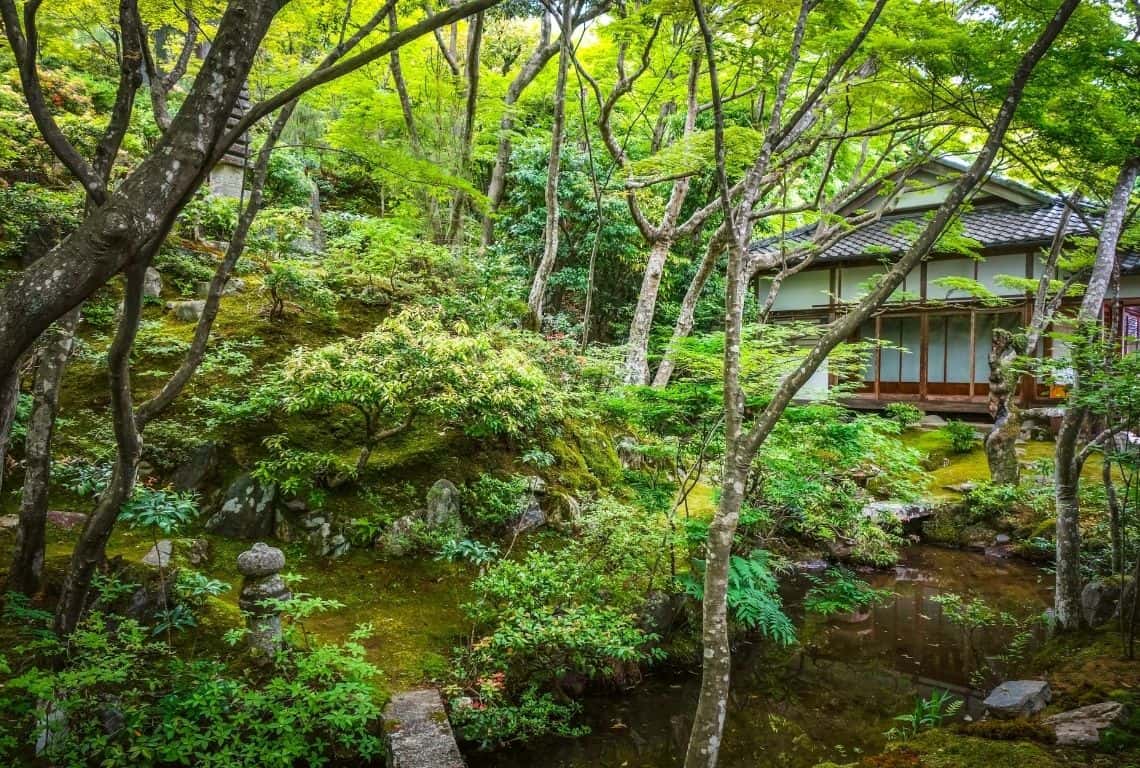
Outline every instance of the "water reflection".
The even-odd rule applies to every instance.
[[[809,768],[822,760],[854,760],[863,751],[879,751],[894,715],[912,708],[915,695],[927,695],[935,688],[952,690],[976,709],[978,700],[969,691],[970,674],[984,656],[992,658],[1009,641],[1009,631],[984,629],[972,635],[949,622],[934,597],[947,591],[976,595],[1002,610],[1021,615],[1041,611],[1052,602],[1042,572],[1018,562],[990,560],[973,554],[917,546],[905,552],[901,564],[892,572],[862,574],[872,585],[894,591],[896,598],[871,610],[841,617],[804,616],[800,603],[806,585],[788,584],[784,598],[799,627],[801,644],[792,651],[778,651],[761,642],[741,644],[734,657],[734,681],[720,764],[724,768]],[[555,768],[663,768],[682,764],[691,713],[699,691],[698,673],[659,674],[628,694],[587,698],[583,703],[592,734],[577,740],[555,740],[493,753],[468,753],[471,768],[519,768],[535,766]]]

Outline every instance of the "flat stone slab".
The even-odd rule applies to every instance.
[[[885,515],[892,516],[901,523],[907,523],[928,518],[934,513],[931,507],[923,503],[906,502],[874,501],[865,505],[861,512],[862,516],[873,520]]]
[[[1043,723],[1054,728],[1058,745],[1090,746],[1099,742],[1102,731],[1117,725],[1123,724],[1126,719],[1126,708],[1121,702],[1106,702],[1082,707],[1055,715],[1046,719]]]
[[[1003,719],[1013,719],[1031,716],[1043,710],[1051,698],[1051,689],[1045,680],[1020,680],[1005,682],[996,687],[983,702],[984,707],[993,716]]]
[[[405,692],[393,696],[385,709],[384,716],[391,754],[391,768],[465,768],[465,763],[460,753],[438,690],[429,688]]]

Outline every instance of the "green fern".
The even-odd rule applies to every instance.
[[[730,557],[726,599],[732,618],[748,630],[758,631],[766,637],[783,646],[792,645],[797,641],[794,625],[784,612],[778,589],[778,582],[768,551],[756,549],[747,558],[734,555]],[[705,562],[696,560],[696,569],[700,575],[690,575],[683,583],[688,594],[698,600],[703,598],[702,578]]]

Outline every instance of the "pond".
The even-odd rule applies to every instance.
[[[989,559],[972,553],[921,546],[906,549],[896,569],[861,575],[875,586],[892,590],[895,598],[866,612],[840,617],[805,616],[800,604],[805,584],[788,584],[784,601],[797,623],[801,643],[791,651],[778,651],[762,641],[742,644],[735,653],[733,687],[720,762],[723,768],[809,768],[822,761],[847,761],[881,749],[894,716],[912,709],[916,696],[925,696],[935,689],[949,690],[966,700],[966,708],[977,712],[980,698],[969,689],[971,674],[986,657],[1000,652],[1010,640],[1009,631],[977,630],[970,640],[962,628],[949,622],[934,597],[949,592],[980,597],[996,608],[1022,616],[1038,614],[1051,605],[1050,579],[1041,571],[1021,562]],[[583,718],[592,730],[586,738],[549,740],[490,753],[471,751],[467,755],[471,768],[664,768],[681,765],[691,716],[698,695],[699,672],[660,672],[629,692],[586,698]]]

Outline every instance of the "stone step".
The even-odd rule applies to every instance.
[[[384,719],[390,747],[392,768],[465,768],[465,763],[460,753],[439,692],[431,688],[403,692],[392,697],[385,710]]]

